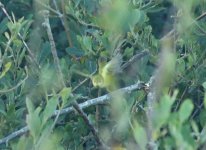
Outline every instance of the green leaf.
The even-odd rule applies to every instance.
[[[4,33],[6,38],[8,39],[6,40],[10,40],[10,36],[8,32],[6,32]]]
[[[202,85],[205,91],[206,91],[206,82],[203,82]]]
[[[206,139],[206,132],[205,125],[202,131],[201,130],[200,139],[200,144],[201,144],[205,143]]]
[[[32,114],[34,110],[34,107],[31,100],[27,97],[26,98],[26,104],[28,111],[29,114]]]
[[[41,142],[38,150],[64,150],[64,149],[60,143],[61,143],[62,136],[61,138],[61,136],[57,136],[59,135],[54,131],[53,133],[49,133],[49,131],[45,132],[47,133],[43,133],[43,134],[45,138],[43,138],[43,140]]]
[[[18,139],[18,143],[14,143],[14,146],[12,142],[12,149],[19,150],[27,150],[32,149],[33,140],[31,136],[30,136],[24,135],[26,136],[21,136],[19,140]]]
[[[197,138],[200,134],[197,123],[196,122],[192,120],[191,122],[191,126],[194,132],[195,136],[197,136]]]
[[[26,100],[27,108],[29,113],[26,117],[26,121],[31,134],[33,137],[35,142],[35,140],[37,140],[39,135],[41,131],[41,120],[39,116],[40,114],[41,108],[39,107],[36,108],[38,109],[33,110],[33,105],[31,101],[27,98]]]
[[[66,52],[70,55],[78,57],[84,56],[85,52],[84,54],[84,50],[83,52],[82,50],[75,47],[68,47],[70,48],[66,48]]]
[[[140,146],[141,150],[145,150],[146,149],[147,141],[147,137],[145,129],[137,122],[135,122],[134,126],[133,130],[134,128],[133,132],[135,139],[139,146]]]
[[[85,47],[88,51],[93,52],[92,49],[92,41],[91,37],[85,36],[83,38],[83,43]]]
[[[193,136],[194,136],[195,133],[191,134],[192,130],[191,132],[191,125],[189,124],[184,124],[186,125],[182,125],[181,130],[181,134],[183,138],[184,142],[185,143],[180,143],[180,146],[178,147],[182,147],[182,145],[184,145],[183,149],[192,150],[197,149],[195,148],[194,147],[196,142]]]
[[[127,18],[129,20],[126,20],[129,25],[133,27],[134,26],[136,25],[134,24],[141,22],[142,21],[142,17],[144,16],[142,12],[143,11],[141,11],[137,9],[133,10],[131,12],[131,9],[127,15],[131,16]]]
[[[182,123],[187,120],[192,112],[192,111],[194,107],[192,102],[190,102],[192,101],[188,99],[184,101],[181,105],[179,112],[178,111],[180,122]]]
[[[43,113],[43,124],[45,124],[47,120],[51,117],[56,109],[58,102],[58,97],[57,96],[53,96],[52,98],[48,100],[46,107]]]
[[[154,120],[153,121],[155,129],[158,130],[166,123],[170,115],[172,105],[174,101],[174,100],[173,96],[172,98],[168,95],[166,95],[162,97],[159,104],[157,104],[156,108],[154,110],[154,115],[153,113],[154,117],[153,115]]]
[[[12,62],[8,62],[4,65],[3,70],[0,76],[0,79],[5,76],[8,71],[10,68],[12,64]]]

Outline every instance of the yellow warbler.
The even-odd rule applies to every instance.
[[[122,56],[120,54],[118,54],[115,56],[108,62],[103,58],[100,58],[98,61],[98,68],[99,66],[98,74],[92,76],[92,82],[95,87],[106,88],[109,92],[114,90],[118,88],[117,74],[121,72]]]

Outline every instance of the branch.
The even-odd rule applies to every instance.
[[[52,32],[49,21],[49,11],[45,10],[43,11],[42,11],[44,18],[44,24],[43,24],[46,28],[50,44],[51,48],[52,56],[53,54],[54,64],[55,66],[58,74],[59,76],[59,78],[63,86],[65,87],[64,79],[63,78],[63,74],[61,70],[60,64],[59,63],[59,59],[57,53],[56,47],[52,33]]]
[[[147,50],[144,51],[135,55],[131,58],[128,60],[130,61],[128,61],[124,64],[123,64],[121,68],[124,70],[126,68],[131,64],[134,63],[134,62],[139,60],[143,57],[149,54],[149,51]]]
[[[26,126],[24,127],[19,130],[12,133],[11,134],[4,138],[0,139],[0,144],[6,143],[6,144],[12,139],[16,137],[24,134],[29,131],[29,130],[28,126]]]
[[[147,101],[148,109],[146,110],[147,124],[146,130],[148,141],[148,148],[149,150],[152,149],[150,150],[154,149],[155,144],[152,138],[153,129],[152,122],[153,119],[152,116],[154,110],[153,109],[154,104],[156,100],[156,93],[154,89],[151,89],[151,88],[154,84],[155,80],[155,76],[153,76],[149,79],[151,80],[147,83],[147,87],[149,87],[148,91],[149,89],[149,91],[147,95]]]
[[[62,19],[62,25],[64,26],[67,38],[69,45],[69,47],[73,47],[72,38],[71,39],[71,35],[70,31],[71,33],[70,27],[65,16],[66,16],[65,3],[65,1],[63,0],[61,2],[61,6],[63,14],[61,21]],[[55,2],[56,2],[56,0],[52,0]],[[56,7],[57,9],[57,6]]]
[[[95,105],[104,103],[110,100],[111,96],[111,95],[113,93],[118,91],[119,92],[129,93],[135,90],[140,90],[144,88],[145,86],[146,85],[142,82],[137,82],[136,84],[120,89],[111,93],[111,94],[107,94],[93,99],[91,99],[79,104],[79,108],[84,109],[88,107],[93,106]],[[19,130],[12,133],[4,138],[0,139],[0,144],[7,143],[8,141],[29,131],[28,126],[25,126]],[[70,113],[74,111],[74,108],[72,107],[67,107],[67,108],[60,110],[56,110],[52,116],[62,115],[68,113]]]
[[[69,44],[69,47],[73,47],[72,38],[71,40],[70,30],[69,26],[65,17],[66,16],[65,13],[66,15],[65,10],[65,6],[64,1],[65,0],[61,1],[61,5],[63,13],[62,15],[61,13],[56,2],[56,0],[53,0],[53,3],[58,15],[58,17],[59,17],[63,27],[64,27],[66,34],[67,39]]]
[[[106,148],[104,149],[109,149],[103,142],[100,138],[99,139],[98,133],[96,129],[89,120],[87,116],[82,109],[81,107],[80,109],[80,107],[76,101],[73,103],[73,105],[74,109],[80,114],[84,121],[91,131],[96,140],[96,141],[98,144],[99,145],[102,147]]]

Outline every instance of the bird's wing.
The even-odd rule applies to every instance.
[[[122,70],[121,71],[122,58],[121,54],[117,54],[116,56],[112,58],[113,59],[109,61],[104,67],[102,72],[103,76],[105,74],[109,74],[107,73],[112,74],[116,74],[121,72]]]

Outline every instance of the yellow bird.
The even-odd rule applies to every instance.
[[[121,54],[118,54],[115,56],[108,62],[103,58],[100,58],[98,61],[98,74],[92,76],[92,82],[95,88],[96,87],[105,88],[110,92],[114,90],[118,89],[119,85],[118,84],[117,74],[121,72],[122,57]]]

